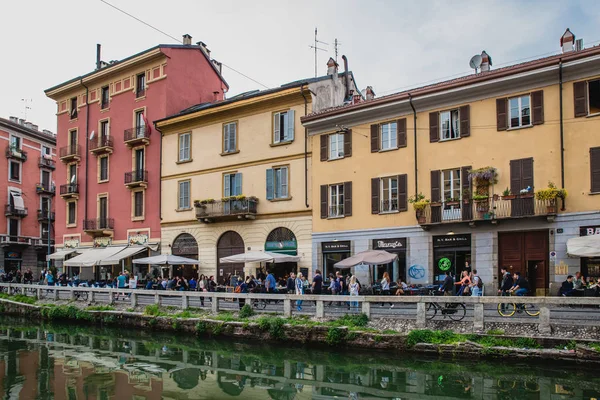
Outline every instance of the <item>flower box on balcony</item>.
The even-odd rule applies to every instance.
[[[442,205],[442,203],[440,202],[432,202],[429,204],[433,207],[438,207]]]
[[[508,194],[510,195],[503,195],[502,198],[504,200],[512,200],[516,198],[516,195]]]
[[[456,206],[460,205],[460,201],[456,201],[452,200],[454,201],[446,201],[444,204],[447,206]]]
[[[528,193],[526,194],[521,194],[519,197],[522,199],[526,199],[535,197],[533,193]]]

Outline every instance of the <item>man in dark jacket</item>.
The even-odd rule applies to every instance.
[[[514,283],[512,275],[508,272],[506,267],[502,267],[501,269],[501,273],[502,277],[500,288],[497,292],[502,296],[510,296],[509,292],[511,288],[512,288]],[[503,303],[501,306],[503,312],[506,308],[506,304]]]
[[[295,292],[295,279],[296,277],[294,272],[291,272],[288,278],[286,283],[287,291],[288,294],[294,294]]]
[[[560,287],[559,294],[562,296],[573,296],[575,292],[574,288],[573,277],[572,275],[568,275],[566,279],[562,284],[561,289]]]
[[[446,271],[445,273],[446,275],[442,285],[441,289],[444,294],[444,296],[452,296],[452,292],[454,288],[454,280],[451,275],[450,271]]]

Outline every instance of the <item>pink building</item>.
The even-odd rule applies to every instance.
[[[80,272],[83,278],[90,278],[95,270],[95,279],[102,279],[125,268],[143,277],[146,271],[131,264],[132,258],[148,256],[160,251],[161,134],[153,128],[152,121],[163,118],[195,104],[223,99],[228,87],[221,75],[221,64],[210,58],[210,52],[202,42],[192,46],[190,35],[184,35],[184,45],[159,45],[119,61],[101,62],[99,45],[96,70],[45,90],[46,95],[57,102],[57,144],[59,160],[56,171],[56,179],[59,190],[56,212],[56,233],[57,251],[52,257],[60,267],[62,261],[71,273]]]
[[[4,184],[0,184],[0,197],[5,217],[0,219],[0,273],[13,274],[18,270],[25,272],[30,267],[35,275],[44,267],[49,249],[53,252],[53,239],[54,233],[50,226],[54,219],[55,178],[54,174],[56,155],[56,136],[48,130],[40,131],[37,125],[11,116],[9,120],[0,118],[0,142],[6,158],[6,163],[0,163],[0,176]]]

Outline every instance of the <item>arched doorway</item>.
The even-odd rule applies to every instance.
[[[297,241],[295,235],[290,229],[283,227],[278,227],[270,232],[265,243],[265,251],[290,255],[297,255]],[[286,262],[288,263],[270,264],[268,265],[268,269],[273,272],[274,276],[277,278],[283,277],[292,272],[297,273],[297,262]],[[308,269],[301,271],[308,278]]]
[[[219,261],[221,258],[233,255],[240,254],[245,252],[244,242],[241,236],[237,232],[231,231],[226,231],[219,239],[217,245],[217,282],[220,284],[230,285],[230,282],[223,282],[229,275],[233,276],[244,277],[244,263],[228,264],[224,264]]]
[[[173,241],[172,248],[172,254],[178,256],[187,258],[198,259],[198,244],[195,238],[191,235],[187,233],[182,233]],[[197,266],[193,265],[187,265],[183,266],[173,266],[172,276],[182,276],[189,280],[192,276],[197,278]]]

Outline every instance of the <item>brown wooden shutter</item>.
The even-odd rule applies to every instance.
[[[323,161],[327,161],[328,159],[328,148],[329,136],[327,135],[321,135],[320,138],[320,160]]]
[[[534,171],[533,158],[521,159],[522,163],[522,182],[523,188],[531,187],[533,193],[534,189]]]
[[[470,108],[469,104],[464,106],[460,107],[459,111],[460,119],[460,137],[466,137],[470,136]]]
[[[587,116],[587,81],[582,81],[580,82],[576,82],[573,84],[574,94],[574,113],[575,117],[582,117]]]
[[[406,118],[404,118],[397,121],[397,142],[398,148],[405,147],[407,146],[407,123]]]
[[[328,185],[321,185],[320,190],[321,215],[321,219],[326,219],[328,216]]]
[[[398,211],[407,211],[408,209],[407,178],[407,174],[403,174],[398,176]]]
[[[352,130],[350,129],[345,132],[344,137],[344,157],[351,157],[352,153]]]
[[[508,98],[500,98],[496,100],[497,125],[497,131],[502,131],[508,129],[507,110],[507,104]]]
[[[521,160],[510,160],[510,188],[511,194],[515,195],[519,194],[521,189],[523,189],[522,184],[522,165]]]
[[[371,152],[378,152],[379,150],[379,126],[378,124],[374,124],[372,125],[371,126]]]
[[[431,202],[441,202],[441,187],[440,189],[441,181],[441,170],[435,170],[431,172]],[[441,206],[439,205],[437,206],[431,206],[431,216],[430,221],[433,223],[441,222]]]
[[[590,148],[590,152],[591,186],[591,192],[596,193],[600,192],[600,147],[596,147],[594,148]]]
[[[352,214],[352,182],[344,182],[343,186],[344,188],[344,216],[351,216]]]
[[[539,125],[544,123],[544,114],[543,95],[543,91],[542,90],[531,93],[532,105],[532,125]]]
[[[439,121],[439,113],[437,112],[433,112],[429,114],[429,126],[430,138],[430,142],[438,142],[439,140],[439,131],[438,127]]]
[[[378,178],[372,178],[371,183],[371,208],[372,214],[378,214],[380,209],[380,199],[379,201],[380,195],[379,197],[380,191],[380,179]]]
[[[462,217],[463,221],[468,221],[473,219],[472,214],[472,184],[469,178],[469,171],[473,168],[470,166],[463,166],[461,169],[461,181],[462,197],[463,201],[461,206],[462,208]],[[470,194],[463,193],[468,190]]]

